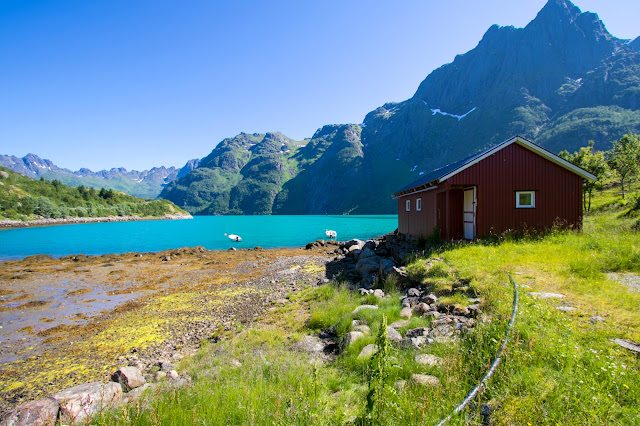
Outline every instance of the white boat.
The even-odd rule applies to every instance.
[[[239,236],[234,234],[230,234],[229,233],[228,238],[233,241],[240,242],[242,241],[242,238]]]
[[[326,230],[325,233],[326,237],[329,238],[337,238],[337,232],[333,230]]]

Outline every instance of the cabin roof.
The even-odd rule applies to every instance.
[[[553,153],[520,136],[515,136],[507,140],[498,144],[476,153],[468,157],[440,168],[434,170],[426,174],[393,194],[393,197],[398,197],[430,188],[488,157],[498,151],[514,143],[518,144],[564,168],[586,179],[593,181],[597,180],[596,176],[565,160]]]

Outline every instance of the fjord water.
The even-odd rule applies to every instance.
[[[325,238],[325,229],[336,230],[339,241],[355,238],[365,239],[379,236],[397,229],[397,215],[351,215],[289,216],[275,215],[271,216],[196,216],[194,219],[80,224],[0,230],[0,260],[18,259],[35,254],[47,254],[57,257],[73,254],[97,255],[110,253],[139,252],[151,252],[180,247],[202,246],[211,250],[225,250],[231,247],[242,248],[252,248],[258,246],[265,248],[286,247],[300,247],[311,241]],[[231,242],[224,233],[242,236],[242,242]]]

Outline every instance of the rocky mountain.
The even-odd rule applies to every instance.
[[[568,0],[550,0],[525,28],[491,26],[475,48],[435,70],[421,83],[413,97],[400,103],[388,103],[367,114],[362,125],[330,125],[322,127],[308,142],[296,144],[281,134],[241,135],[224,141],[194,170],[167,186],[161,195],[195,214],[223,214],[234,213],[257,214],[288,214],[395,213],[396,205],[390,194],[423,174],[518,134],[528,138],[552,151],[575,150],[593,140],[597,149],[608,149],[613,141],[630,132],[640,133],[640,38],[630,42],[613,37],[596,14],[582,11]],[[277,147],[278,142],[292,147],[286,153]]]
[[[129,171],[124,168],[116,168],[94,172],[86,168],[74,171],[56,166],[52,161],[41,158],[34,154],[28,154],[21,158],[14,156],[0,155],[0,165],[28,177],[36,179],[42,177],[49,180],[57,179],[65,185],[112,189],[138,197],[147,198],[156,198],[164,186],[178,177],[184,176],[198,165],[198,159],[191,160],[179,170],[174,167],[155,167],[150,170],[139,171],[133,170]]]

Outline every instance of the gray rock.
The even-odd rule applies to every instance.
[[[363,245],[363,249],[366,250],[375,250],[378,246],[378,242],[374,240],[369,240]]]
[[[414,309],[415,313],[419,315],[422,315],[430,310],[430,306],[427,304],[423,302],[417,304]]]
[[[360,260],[372,257],[377,257],[379,258],[373,250],[365,247],[361,252],[359,256],[359,258]]]
[[[351,325],[352,328],[361,325],[367,325],[367,324],[366,320],[359,319],[361,320],[352,320]]]
[[[395,262],[393,262],[393,260],[385,258],[381,258],[383,259],[380,262],[380,264],[378,272],[381,276],[387,276],[392,268],[395,267]]]
[[[381,299],[382,298],[384,297],[384,291],[380,289],[375,289],[373,293],[374,296]]]
[[[423,327],[419,327],[417,328],[412,329],[408,330],[405,334],[405,337],[410,338],[420,336],[425,336],[429,335],[429,328]]]
[[[389,341],[394,342],[399,342],[403,339],[401,334],[394,328],[392,326],[388,326],[387,329],[387,337]]]
[[[360,305],[353,310],[352,314],[355,314],[361,310],[366,309],[378,309],[378,306],[374,305]]]
[[[605,320],[606,319],[601,316],[591,316],[590,319],[591,322],[595,324],[595,323],[600,322],[604,322]]]
[[[565,312],[569,312],[572,311],[577,310],[577,308],[568,306],[559,306],[555,309]]]
[[[364,333],[357,331],[352,331],[345,334],[342,344],[342,347],[345,348],[349,347],[353,342],[357,341],[357,340],[365,337]]]
[[[406,293],[407,296],[410,297],[420,297],[421,295],[421,291],[416,288],[409,288]]]
[[[425,386],[437,386],[441,383],[440,382],[438,378],[434,376],[419,374],[412,374],[411,379],[414,383]]]
[[[0,418],[0,423],[4,426],[22,426],[33,425],[37,426],[46,425],[53,425],[56,421],[59,409],[59,404],[57,400],[50,397],[49,397],[25,403],[17,407]]]
[[[164,379],[167,375],[167,373],[163,371],[157,371],[155,374],[154,379],[157,383],[158,382]]]
[[[398,320],[400,321],[396,321],[390,325],[390,327],[395,329],[400,328],[404,326],[410,322],[407,320]]]
[[[640,353],[640,345],[639,345],[634,342],[628,340],[622,339],[613,339],[613,342],[624,348],[632,351],[638,353]]]
[[[438,298],[434,294],[430,294],[421,298],[421,301],[430,305],[434,304],[437,302]]]
[[[122,386],[122,391],[127,392],[141,386],[145,384],[146,382],[141,372],[138,368],[134,367],[121,367],[115,372],[111,376],[111,381],[118,383]]]
[[[63,423],[79,422],[95,414],[104,408],[111,408],[116,406],[122,402],[122,388],[119,383],[111,382],[106,384],[98,382],[92,382],[79,385],[62,391],[51,396],[60,404],[60,418]]]
[[[343,244],[343,248],[345,248],[349,250],[354,247],[361,250],[363,247],[364,249],[365,242],[358,239],[353,239],[349,241],[348,241]]]
[[[367,325],[358,325],[354,327],[353,326],[353,331],[358,331],[366,335],[370,335],[371,333],[370,327]]]
[[[300,352],[315,353],[320,353],[324,351],[325,345],[322,340],[318,337],[314,336],[305,336],[301,341],[297,342],[293,345],[293,349]]]
[[[378,351],[378,346],[375,344],[367,344],[361,351],[357,358],[360,359],[369,358]]]
[[[443,363],[443,359],[434,355],[430,354],[418,354],[420,355],[416,355],[415,360],[418,364],[433,366],[440,365]]]
[[[175,369],[175,365],[174,364],[170,362],[165,360],[166,361],[161,361],[159,364],[160,370],[164,372],[168,372]]]
[[[378,272],[381,258],[377,256],[365,258],[364,259],[360,258],[356,265],[356,271],[363,275],[368,274],[373,274]]]
[[[167,377],[168,377],[173,380],[178,380],[180,376],[179,375],[176,370],[172,370],[168,372]]]
[[[358,260],[361,250],[352,247],[347,254],[347,257],[353,258],[354,260]]]
[[[432,309],[428,311],[422,316],[428,318],[432,318],[437,319],[440,315],[440,313],[436,310]]]
[[[562,294],[555,293],[541,292],[528,292],[528,294],[535,298],[541,299],[554,298],[565,298],[566,296]]]
[[[401,303],[403,307],[413,307],[420,303],[418,297],[405,297],[401,299]]]
[[[412,317],[412,309],[409,307],[405,307],[401,310],[400,315],[400,317],[404,318],[409,319]]]
[[[365,296],[372,293],[372,290],[371,290],[364,288],[359,288],[358,291],[361,296]]]

